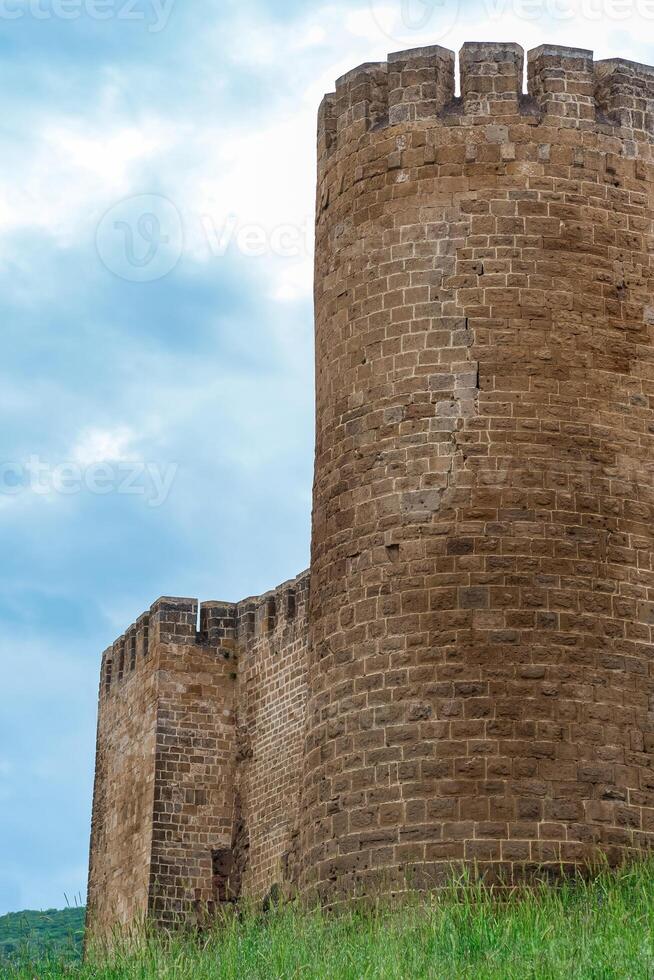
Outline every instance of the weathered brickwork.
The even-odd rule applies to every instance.
[[[155,773],[153,763],[155,752],[157,713],[156,670],[148,641],[148,616],[145,616],[102,656],[96,760],[96,770],[89,873],[88,922],[94,926],[127,926],[146,910],[149,890],[149,857],[151,852]]]
[[[149,915],[164,926],[185,920],[202,921],[218,903],[248,897],[262,899],[276,887],[286,891],[297,885],[297,846],[305,713],[308,573],[264,596],[237,604],[212,602],[201,605],[190,599],[162,599],[104,655],[100,688],[98,740],[89,883],[89,932],[96,937],[108,936],[115,925],[125,926]]]
[[[297,884],[297,842],[299,826],[299,798],[304,751],[307,654],[308,574],[257,601],[254,610],[251,603],[240,604],[239,629],[239,690],[238,743],[240,763],[237,767],[238,793],[249,835],[242,879],[243,895],[265,897],[273,887]]]
[[[234,653],[233,607],[212,603],[201,608],[200,631],[197,630],[197,602],[161,600],[151,610],[150,621],[157,642],[158,696],[152,850],[150,861],[149,910],[159,922],[173,923],[190,910],[200,911],[214,902],[213,852],[231,847],[233,808],[233,762],[235,747],[234,721],[236,704]]]
[[[544,46],[526,55],[518,45],[473,43],[460,52],[460,96],[455,97],[455,56],[439,46],[400,52],[346,74],[319,108],[315,278],[317,426],[311,573],[257,599],[201,607],[189,600],[162,600],[103,658],[88,920],[96,934],[147,912],[164,924],[243,896],[262,899],[275,888],[330,900],[362,893],[438,886],[455,864],[474,863],[492,881],[589,864],[601,852],[613,863],[651,848],[654,836],[654,69],[619,59],[596,63],[588,50]],[[149,641],[137,640],[134,661],[121,655],[149,624]],[[526,60],[529,92],[521,91]]]
[[[438,47],[400,53],[345,75],[320,108],[316,266],[317,438],[310,623],[308,731],[301,848],[304,890],[329,894],[440,883],[453,862],[476,861],[489,876],[529,875],[532,869],[591,861],[599,848],[615,860],[654,841],[654,676],[652,670],[654,395],[654,267],[653,263],[654,69],[623,61],[594,64],[592,52],[545,46],[528,54],[529,95],[522,93],[524,54],[517,45],[466,44],[461,53],[461,97],[454,100],[454,55]]]

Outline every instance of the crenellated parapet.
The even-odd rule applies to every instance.
[[[177,646],[195,646],[218,649],[227,657],[235,651],[238,620],[238,608],[236,603],[207,601],[201,604],[197,599],[185,598],[161,597],[107,649],[102,656],[101,677],[101,697],[106,697],[116,692],[149,661],[153,649],[162,644]]]
[[[609,122],[623,129],[646,134],[651,138],[654,131],[654,67],[622,59],[609,59],[595,63],[595,92],[598,106],[606,115]]]
[[[388,101],[389,105],[388,120],[391,125],[416,119],[433,118],[452,102],[455,94],[454,81],[455,56],[453,52],[439,46],[431,46],[389,54],[388,60]]]
[[[522,48],[515,43],[501,44],[468,42],[464,44],[460,52],[462,106],[464,115],[473,118],[480,117],[513,116],[519,113],[524,65],[524,53]]]
[[[161,597],[103,653],[101,668],[101,697],[105,698],[115,693],[147,662],[154,647],[160,644],[179,646],[196,646],[219,650],[226,658],[236,657],[239,645],[243,651],[260,638],[274,634],[282,636],[298,623],[298,611],[307,609],[309,574],[305,573],[262,596],[248,598],[237,603],[210,601],[201,603],[195,598]]]
[[[308,598],[309,572],[305,573],[258,597],[251,597],[240,602],[235,606],[236,628],[236,636],[240,648],[245,650],[261,638],[269,637],[274,634],[282,637],[296,627],[301,614],[306,608]]]
[[[196,634],[196,640],[207,643],[211,646],[215,646],[227,651],[235,648],[236,628],[237,623],[235,603],[217,602],[205,602],[200,605],[199,630]]]
[[[151,641],[176,644],[185,644],[199,642],[198,620],[198,601],[194,599],[162,597],[152,605],[149,615]]]
[[[597,108],[596,95],[597,86],[593,62],[593,52],[588,50],[545,45],[528,52],[528,83],[529,95],[535,99],[545,124],[557,125],[563,128],[592,129],[595,120]]]
[[[150,612],[145,613],[120,636],[102,655],[100,693],[104,698],[117,689],[119,685],[130,678],[140,666],[147,661],[149,653],[149,640]]]
[[[320,110],[318,126],[319,160],[358,141],[366,133],[403,124],[458,126],[477,125],[492,121],[511,124],[523,120],[564,129],[590,130],[597,127],[608,133],[618,129],[623,137],[654,142],[654,68],[620,58],[595,62],[591,50],[545,44],[527,52],[527,92],[523,85],[525,54],[519,44],[466,42],[459,53],[460,97],[455,97],[455,52],[436,45],[392,53],[386,62],[365,63],[337,79],[335,92],[325,96]]]

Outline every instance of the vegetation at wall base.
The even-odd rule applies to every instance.
[[[426,897],[415,896],[396,908],[383,904],[336,913],[302,911],[294,906],[278,907],[266,913],[249,912],[228,916],[203,935],[142,935],[135,943],[122,942],[111,955],[97,951],[83,964],[54,951],[35,957],[26,952],[20,961],[6,963],[1,976],[10,980],[115,980],[181,980],[311,978],[342,980],[417,978],[473,978],[477,980],[551,980],[612,980],[616,978],[654,978],[654,861],[612,872],[604,871],[588,883],[579,878],[557,886],[543,886],[531,892],[512,892],[501,896],[473,882],[456,883],[450,890]]]

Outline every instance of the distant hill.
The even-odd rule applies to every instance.
[[[54,951],[75,950],[81,953],[83,936],[85,909],[82,907],[61,910],[35,911],[26,911],[0,916],[0,960],[14,955],[28,948],[31,954],[47,949]]]

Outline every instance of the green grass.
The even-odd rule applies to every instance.
[[[85,910],[81,907],[73,907],[62,910],[28,911],[8,914],[0,917],[0,960],[10,957],[29,955],[37,955],[42,952],[71,951],[81,952],[83,936]]]
[[[401,908],[354,909],[336,914],[305,912],[291,906],[263,914],[251,913],[217,924],[210,934],[198,936],[142,937],[130,952],[126,944],[112,956],[97,955],[85,965],[52,955],[6,967],[2,980],[31,980],[125,978],[132,980],[196,980],[264,978],[324,978],[328,980],[379,978],[473,978],[477,980],[552,978],[595,980],[654,978],[654,863],[612,873],[602,872],[589,884],[576,880],[558,888],[544,886],[532,893],[510,894],[501,900],[477,884],[422,900],[417,897]]]

